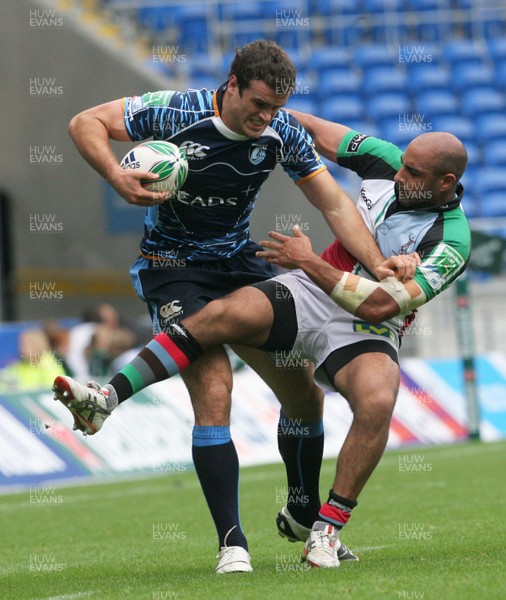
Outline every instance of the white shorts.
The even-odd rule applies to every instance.
[[[340,348],[366,340],[387,342],[397,354],[399,346],[399,338],[398,329],[391,323],[372,324],[355,317],[340,307],[317,285],[301,270],[295,270],[275,277],[272,281],[279,282],[289,289],[293,297],[297,315],[297,335],[292,350],[294,356],[311,360],[317,368],[327,359],[331,353]]]

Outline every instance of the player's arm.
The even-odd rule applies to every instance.
[[[147,179],[158,179],[157,175],[134,169],[122,169],[110,145],[110,139],[120,141],[131,141],[124,122],[123,107],[123,101],[119,99],[86,110],[73,117],[69,124],[69,133],[77,148],[86,161],[129,203],[144,206],[148,206],[164,201],[168,197],[168,192],[150,192],[143,187],[139,181]]]
[[[337,162],[336,159],[337,151],[343,138],[351,129],[344,125],[328,121],[310,114],[288,109],[288,110],[310,134],[313,139],[316,150],[323,156],[333,162]]]
[[[300,184],[299,187],[309,201],[320,210],[333,233],[350,253],[380,279],[393,275],[395,270],[396,276],[404,280],[414,277],[415,263],[408,257],[403,256],[393,257],[386,260],[381,253],[373,237],[366,226],[354,203],[334,179],[328,171],[322,171],[312,178]]]
[[[340,306],[352,314],[372,323],[380,323],[397,315],[406,313],[424,304],[427,300],[426,295],[415,280],[410,280],[404,283],[391,276],[378,283],[348,272],[335,268],[315,254],[312,250],[309,238],[301,233],[300,228],[294,227],[294,237],[285,236],[276,232],[268,233],[273,241],[260,241],[260,245],[267,249],[256,254],[273,263],[288,268],[300,268],[327,294]]]

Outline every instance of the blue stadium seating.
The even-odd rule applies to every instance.
[[[331,46],[322,46],[314,49],[312,53],[308,67],[313,69],[318,74],[323,74],[327,71],[335,71],[340,70],[348,73],[353,64],[353,56],[351,52],[348,48],[338,48]]]
[[[494,191],[482,196],[480,203],[480,216],[485,217],[492,218],[505,216],[506,212],[506,186],[502,190]]]
[[[487,40],[487,44],[488,54],[491,59],[495,62],[506,61],[506,38],[501,36],[502,37],[493,37]]]
[[[399,123],[406,123],[406,117],[411,111],[411,105],[409,99],[405,93],[386,93],[373,96],[366,103],[367,116],[380,124],[383,120],[388,119],[397,118]]]
[[[442,57],[453,67],[465,64],[471,65],[472,64],[479,65],[483,64],[486,58],[486,53],[485,44],[470,43],[470,40],[452,40],[443,44],[442,49]]]
[[[488,144],[492,141],[502,140],[506,140],[506,115],[502,116],[492,115],[484,115],[476,119],[475,134],[477,141],[484,145]]]
[[[341,124],[345,125],[359,132],[367,134],[374,137],[381,137],[381,132],[379,128],[374,124],[370,121],[364,120],[348,120]]]
[[[506,91],[506,59],[503,60],[496,63],[496,72],[495,83],[497,87],[501,90]]]
[[[433,119],[438,116],[445,115],[457,115],[459,108],[457,97],[450,91],[436,90],[423,92],[415,100],[415,105],[417,112],[426,116],[426,119]]]
[[[398,55],[394,55],[384,44],[370,44],[358,46],[355,50],[353,59],[355,65],[363,71],[366,77],[369,69],[380,67],[392,68],[398,65]]]
[[[381,135],[379,137],[392,143],[398,146],[404,150],[413,139],[423,132],[419,129],[405,126],[400,121],[398,115],[396,118],[386,119],[382,121],[380,128]]]
[[[429,64],[408,72],[409,90],[414,97],[428,91],[446,91],[451,88],[453,81],[451,76],[451,72],[447,67]]]
[[[482,161],[482,154],[480,146],[477,143],[467,139],[465,143],[466,150],[468,155],[468,169],[471,170],[478,167]]]
[[[286,107],[295,110],[312,114],[319,114],[319,105],[313,98],[297,95],[290,97],[289,101],[287,102]]]
[[[495,73],[494,69],[490,65],[482,64],[474,64],[463,63],[455,66],[452,73],[451,82],[452,87],[460,92],[471,89],[486,88],[494,85]]]
[[[317,83],[317,92],[322,102],[329,98],[336,96],[350,95],[360,95],[362,91],[362,78],[356,72],[352,71],[345,72],[340,70],[338,71],[328,71],[321,73]]]
[[[472,89],[462,94],[461,103],[462,113],[467,116],[473,119],[477,117],[489,114],[495,114],[500,115],[504,113],[505,107],[504,95],[494,87],[486,88]]]
[[[499,139],[488,143],[484,145],[483,150],[483,164],[486,166],[500,166],[506,169],[506,137],[503,139]]]
[[[396,92],[406,94],[407,84],[408,86],[406,74],[399,69],[391,67],[377,67],[379,68],[370,69],[366,78],[364,78],[362,86],[366,94],[370,97],[379,94],[389,92]]]
[[[504,169],[500,167],[495,166],[491,167],[482,167],[476,171],[475,180],[475,188],[476,192],[479,196],[483,211],[483,205],[484,205],[491,194],[502,193],[503,197],[503,202],[506,202],[506,181]],[[503,204],[503,213],[506,206],[506,204]]]
[[[473,121],[465,117],[450,115],[446,115],[442,116],[436,117],[432,120],[432,131],[444,131],[452,133],[460,139],[464,144],[476,142],[476,130]]]
[[[314,15],[333,16],[343,14],[355,14],[360,12],[361,8],[361,0],[314,0],[309,3],[312,8],[312,12]]]
[[[363,105],[361,97],[357,95],[356,97],[334,98],[327,100],[321,104],[319,114],[322,118],[340,123],[346,123],[352,120],[362,120],[366,117],[365,109]]]

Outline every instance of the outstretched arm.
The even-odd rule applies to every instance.
[[[298,227],[294,227],[294,237],[285,236],[276,232],[269,232],[272,241],[261,241],[260,244],[267,249],[256,254],[272,263],[288,268],[300,268],[339,305],[352,314],[372,323],[380,323],[397,315],[406,313],[425,303],[427,299],[419,285],[413,280],[403,283],[395,277],[390,276],[380,282],[376,282],[335,268],[315,254],[312,250],[310,239],[302,233]]]

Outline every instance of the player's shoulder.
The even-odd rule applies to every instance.
[[[302,138],[306,137],[309,135],[302,125],[299,122],[291,113],[284,109],[280,109],[269,125],[279,134],[283,137],[290,136],[294,136]]]
[[[147,92],[141,95],[132,98],[131,103],[135,109],[160,108],[168,108],[172,107],[181,108],[189,107],[212,108],[214,90],[200,89],[189,89],[185,91],[171,90],[162,90],[154,92]]]

